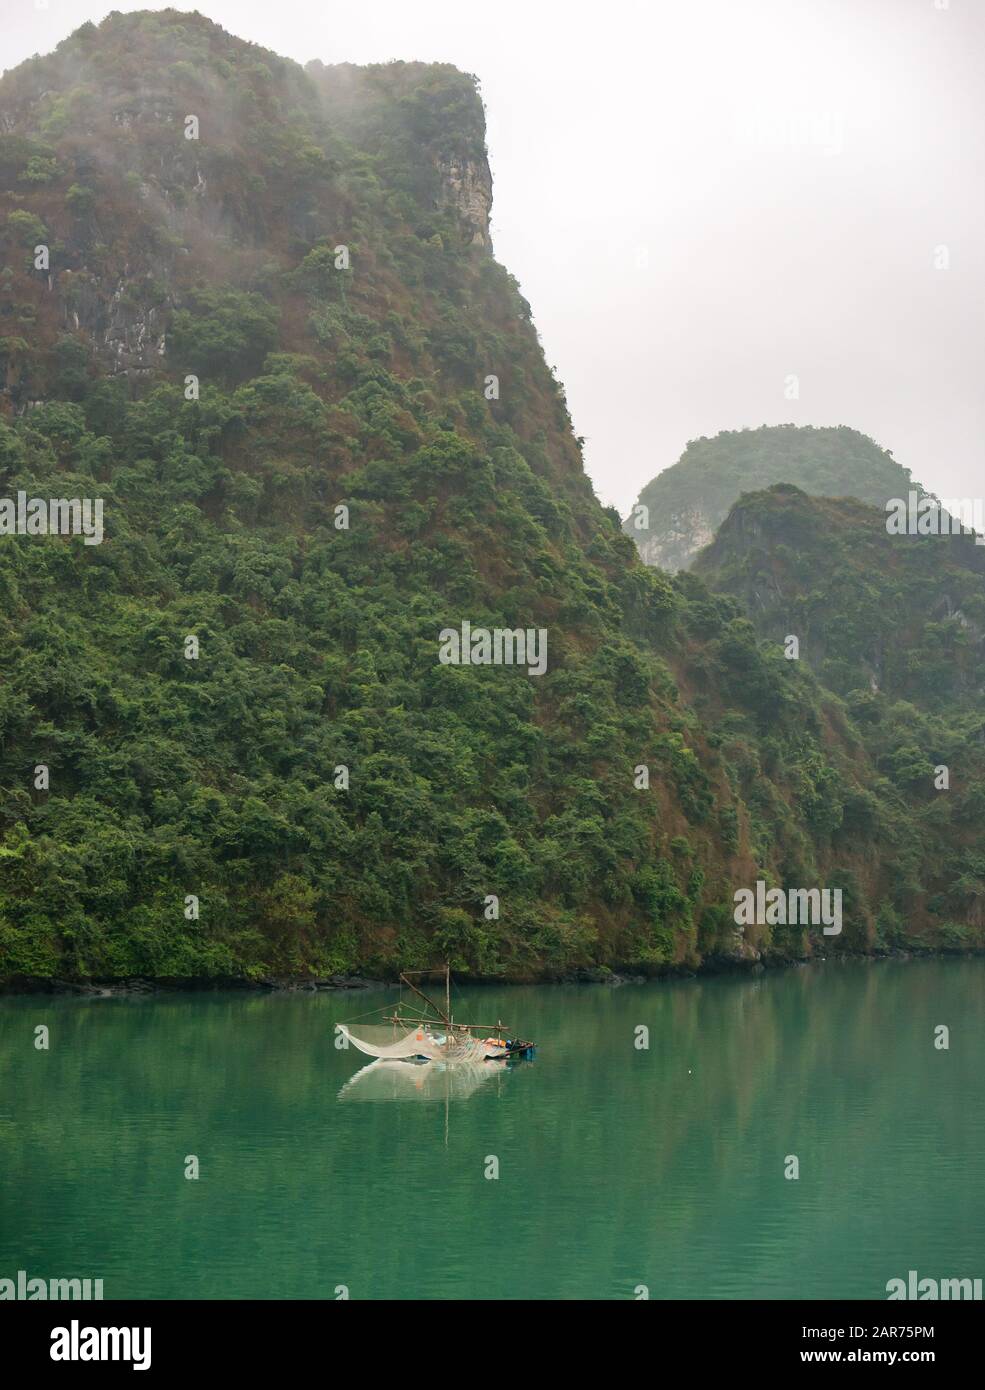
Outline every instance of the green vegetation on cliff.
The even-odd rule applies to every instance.
[[[866,756],[882,778],[882,813],[895,802],[909,822],[913,866],[923,859],[922,876],[914,871],[905,900],[925,908],[937,939],[949,944],[975,939],[985,919],[985,701],[985,550],[971,534],[912,536],[887,534],[886,513],[853,500],[813,498],[794,487],[784,485],[743,496],[695,565],[694,574],[739,601],[764,639],[778,645],[790,634],[798,636],[800,657],[841,701],[865,747]]]
[[[831,950],[948,939],[923,904],[932,867],[906,794],[873,761],[845,704],[757,634],[735,599],[646,568],[586,480],[560,386],[545,366],[527,304],[488,246],[489,189],[482,108],[472,79],[442,64],[301,69],[190,14],[115,14],[1,80],[0,497],[101,497],[107,538],[0,535],[0,977],[244,976],[418,967],[448,956],[457,970],[519,978],[601,963],[652,972],[723,956],[798,955],[812,948],[805,928],[733,927],[732,892],[762,876],[776,884],[843,886],[847,927]],[[548,672],[438,664],[438,632],[461,623],[548,631]],[[970,942],[982,931],[955,905],[953,930]]]
[[[672,571],[688,568],[699,550],[708,543],[740,495],[786,481],[816,496],[855,497],[881,507],[891,497],[906,497],[909,487],[917,487],[908,472],[870,438],[850,428],[787,425],[728,431],[689,442],[680,460],[653,478],[641,491],[636,505],[624,528],[637,544],[646,563]]]

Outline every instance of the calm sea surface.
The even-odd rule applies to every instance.
[[[455,1014],[483,1022],[500,1017],[540,1045],[536,1060],[455,1072],[402,1064],[364,1070],[367,1057],[335,1047],[334,1024],[396,999],[396,993],[162,995],[136,999],[0,998],[0,1276],[103,1277],[106,1298],[334,1298],[342,1285],[352,1298],[629,1298],[644,1284],[653,1298],[884,1298],[886,1281],[915,1269],[924,1277],[985,1277],[985,960],[814,965],[748,979],[724,978],[615,988],[586,986],[458,990]],[[35,1050],[34,1028],[50,1027],[50,1050]],[[950,1028],[949,1050],[934,1049],[934,1029]],[[783,1177],[788,1155],[799,1158],[799,1180]],[[185,1179],[187,1155],[198,1158],[200,1179]],[[649,1049],[634,1046],[641,1025],[649,1030]]]

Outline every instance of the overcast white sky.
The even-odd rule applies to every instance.
[[[484,5],[453,0],[205,0],[199,8],[230,31],[298,60],[371,62],[397,58],[450,61],[481,78],[494,183],[493,235],[496,254],[517,277],[533,308],[548,358],[565,384],[576,430],[587,437],[587,464],[600,498],[626,513],[642,484],[678,458],[688,438],[759,423],[850,424],[872,435],[931,489],[948,496],[980,496],[985,490],[985,80],[985,0],[500,0]],[[0,0],[0,67],[48,50],[85,20],[99,21],[109,11],[165,7],[90,0]],[[799,399],[787,399],[789,376],[799,379]],[[949,269],[934,267],[939,247],[945,247]]]

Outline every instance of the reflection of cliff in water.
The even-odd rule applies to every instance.
[[[341,1282],[366,1299],[479,1297],[475,1269],[508,1270],[510,1298],[630,1299],[640,1281],[658,1298],[880,1298],[889,1278],[913,1268],[955,1276],[980,1273],[985,1135],[980,1018],[985,958],[917,961],[821,963],[802,969],[626,986],[466,987],[461,1007],[480,1019],[521,1016],[542,1047],[536,1061],[480,1063],[476,1072],[369,1067],[343,1091],[347,1099],[431,1100],[431,1104],[339,1104],[339,1090],[364,1063],[336,1044],[335,1024],[354,1010],[349,992],[194,993],[86,999],[52,995],[42,1001],[55,1044],[46,1054],[23,1044],[39,1021],[39,995],[0,999],[0,1274],[30,1259],[39,1270],[100,1273],[109,1293],[155,1298],[308,1298]],[[185,1152],[208,1153],[213,1186],[165,1180],[172,1170]],[[946,1052],[933,1047],[937,1024],[964,1020]],[[366,1010],[395,1003],[391,990],[364,994]],[[503,1181],[484,1181],[488,1155],[499,1158]],[[799,1181],[783,1176],[789,1154],[800,1157]],[[641,1024],[649,1030],[647,1049],[636,1048]]]
[[[505,1062],[474,1062],[462,1061],[443,1063],[438,1061],[418,1062],[382,1058],[375,1060],[355,1073],[339,1091],[338,1099],[348,1101],[416,1101],[429,1102],[467,1099],[481,1086],[502,1077],[509,1067]]]

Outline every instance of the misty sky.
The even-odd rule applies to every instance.
[[[371,62],[396,58],[450,61],[481,78],[494,183],[493,246],[530,300],[548,359],[565,385],[576,431],[587,438],[586,461],[599,497],[625,514],[644,482],[677,459],[688,439],[759,423],[849,424],[870,434],[929,487],[944,496],[980,496],[985,488],[985,293],[985,3],[981,0],[823,0],[503,0],[485,6],[454,0],[366,0],[199,0],[201,10],[230,31],[298,60]],[[50,49],[86,19],[98,22],[107,12],[165,6],[71,0],[0,0],[0,67]],[[799,378],[799,399],[787,399],[789,377]]]

